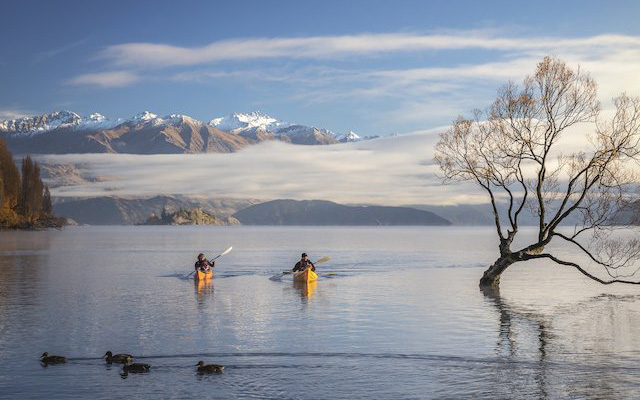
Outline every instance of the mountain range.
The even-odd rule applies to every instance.
[[[173,114],[161,117],[148,111],[142,112],[128,119],[109,119],[98,113],[85,117],[71,111],[57,111],[39,116],[0,121],[0,134],[14,154],[120,153],[141,154],[222,153],[234,152],[247,146],[269,140],[276,140],[302,145],[324,145],[364,140],[353,132],[337,134],[325,129],[285,122],[260,112],[238,113],[223,117],[213,118],[208,124],[182,114]]]
[[[59,199],[54,205],[54,213],[81,224],[98,225],[118,225],[178,223],[175,215],[191,221],[190,214],[208,215],[224,224],[240,223],[244,225],[436,225],[441,226],[452,225],[449,221],[432,212],[406,207],[362,206],[349,206],[322,200],[300,201],[283,199],[264,202],[253,199],[234,199],[230,198],[208,199],[191,198],[182,196],[157,196],[150,198],[129,199],[114,197],[103,197],[83,199]],[[164,218],[169,221],[160,221]],[[161,215],[169,216],[160,218]]]

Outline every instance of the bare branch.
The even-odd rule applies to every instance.
[[[555,235],[578,245],[576,238],[585,232],[593,232],[600,245],[589,248],[578,246],[579,250],[586,253],[614,278],[620,268],[627,267],[640,258],[640,252],[632,238],[624,245],[597,234],[605,226],[616,220],[628,202],[630,190],[639,181],[631,166],[640,163],[640,98],[622,95],[613,100],[617,111],[610,120],[600,119],[600,104],[597,98],[597,86],[594,80],[579,68],[573,69],[557,58],[545,57],[537,66],[536,71],[519,86],[511,82],[499,89],[497,98],[486,112],[475,111],[472,118],[459,117],[448,131],[442,134],[436,146],[435,158],[447,180],[474,181],[488,192],[499,238],[501,258],[486,272],[483,281],[497,283],[500,275],[511,263],[526,260],[529,256],[540,254]],[[509,249],[518,232],[518,221],[522,211],[529,207],[538,220],[537,241],[515,252]],[[584,140],[592,148],[568,154],[560,154],[558,144],[569,128],[572,135],[579,129],[585,131]],[[505,234],[502,230],[500,218],[501,200],[506,200],[507,217],[511,227]],[[576,221],[572,236],[557,234],[556,229],[569,220]],[[493,267],[496,271],[494,277],[490,272]]]

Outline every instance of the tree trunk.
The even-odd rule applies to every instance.
[[[511,265],[518,261],[510,255],[505,255],[497,259],[492,266],[487,269],[484,273],[480,281],[480,287],[498,287],[500,280],[501,274]]]

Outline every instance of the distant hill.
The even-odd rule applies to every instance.
[[[464,204],[462,205],[410,205],[410,207],[435,213],[452,222],[453,225],[468,226],[495,226],[495,222],[491,204]],[[537,226],[539,221],[537,216],[533,215],[529,209],[525,207],[520,215],[519,222],[520,226]],[[497,205],[504,228],[508,225],[507,210],[507,205],[502,203]],[[579,221],[578,215],[571,215],[560,225],[573,225]],[[555,203],[550,203],[548,211],[550,214],[558,210],[554,207]]]
[[[431,212],[405,207],[363,206],[347,206],[328,201],[315,200],[309,201],[283,200],[276,200],[263,203],[255,204],[232,215],[244,225],[398,225],[437,225],[441,226],[450,225],[449,221]]]
[[[183,209],[173,212],[167,212],[164,210],[160,215],[152,214],[145,222],[139,225],[219,225],[239,225],[239,221],[234,218],[229,216],[225,216],[198,208],[191,209]]]
[[[432,212],[443,217],[450,221],[454,225],[479,226],[490,225],[495,224],[490,204],[481,204],[479,205],[454,205],[450,206],[428,205],[410,205],[409,207]]]
[[[229,217],[238,210],[245,208],[258,202],[258,200],[236,199],[195,199],[176,196],[157,196],[152,198],[142,199],[129,199],[114,197],[99,197],[95,198],[59,201],[54,204],[54,211],[57,215],[69,218],[80,224],[99,225],[131,225],[145,222],[151,214],[160,215],[163,211],[174,212],[183,209],[201,208],[206,211],[224,217]]]

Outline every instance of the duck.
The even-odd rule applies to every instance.
[[[66,363],[66,358],[62,356],[51,355],[51,356],[47,353],[49,352],[44,352],[40,358],[41,362],[42,362],[46,364],[53,364]]]
[[[104,356],[101,357],[106,358],[107,363],[118,363],[127,364],[133,361],[134,357],[132,355],[128,354],[117,354],[113,355],[111,351],[107,351]]]
[[[207,365],[203,361],[199,361],[196,365],[198,367],[197,370],[200,373],[222,373],[225,367],[222,365],[211,364]]]
[[[150,365],[141,363],[135,363],[131,364],[125,364],[123,367],[123,372],[126,373],[130,372],[135,373],[141,373],[148,372],[150,369]]]

